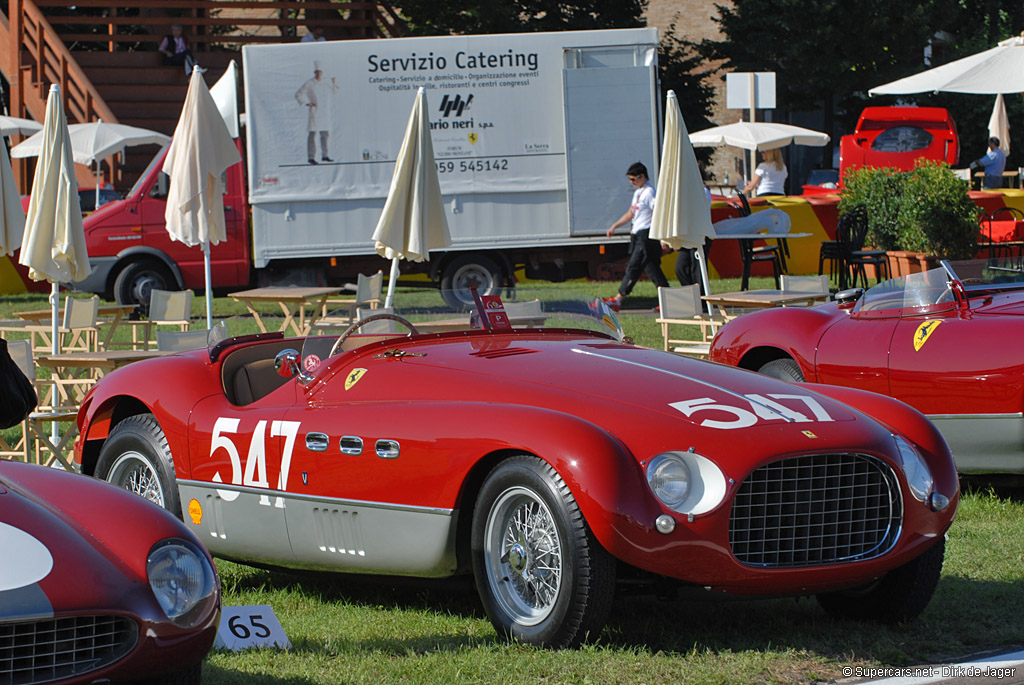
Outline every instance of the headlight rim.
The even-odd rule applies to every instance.
[[[934,493],[935,483],[934,477],[926,460],[914,444],[899,434],[893,433],[892,435],[900,457],[900,468],[903,473],[909,492],[914,499],[923,504],[927,504],[932,493]]]
[[[177,537],[171,537],[160,540],[151,547],[146,559],[146,579],[155,600],[164,616],[172,623],[183,628],[193,628],[204,620],[216,604],[219,593],[219,580],[214,567],[204,549],[192,541]],[[166,560],[165,555],[173,549],[183,550],[194,560],[202,574],[199,590],[192,597],[187,599],[184,608],[176,611],[168,607],[167,596],[156,586],[155,582],[168,582],[168,579],[155,578],[155,573],[162,571],[160,565],[175,562]]]
[[[685,516],[692,521],[695,517],[709,514],[718,509],[726,500],[731,480],[727,478],[723,470],[711,459],[698,453],[692,447],[687,450],[665,450],[645,461],[645,478],[649,489],[656,501],[668,511]],[[683,466],[688,477],[688,488],[685,496],[675,503],[668,501],[659,494],[652,481],[655,474],[665,459],[677,462]]]

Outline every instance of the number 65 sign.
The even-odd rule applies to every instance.
[[[269,605],[254,605],[252,606],[224,606],[222,610],[218,632],[214,644],[214,649],[227,649],[233,651],[240,651],[251,648],[266,647],[290,648],[291,644],[273,610]]]

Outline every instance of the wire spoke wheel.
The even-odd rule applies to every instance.
[[[498,499],[491,510],[486,525],[485,555],[487,568],[496,597],[506,612],[522,625],[534,625],[545,619],[553,609],[562,585],[562,544],[553,518],[547,506],[530,490],[520,487],[507,489]]]
[[[108,482],[139,495],[161,507],[165,506],[164,492],[159,478],[150,461],[137,452],[129,452],[120,456],[111,467],[108,478]]]

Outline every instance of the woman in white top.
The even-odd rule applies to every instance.
[[[784,163],[780,149],[772,149],[761,152],[763,162],[758,165],[750,182],[744,187],[743,192],[748,195],[756,189],[756,196],[773,195],[785,195],[784,185],[788,172]]]

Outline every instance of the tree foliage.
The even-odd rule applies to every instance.
[[[577,0],[570,2],[556,2],[552,0],[454,0],[439,3],[434,0],[403,0],[400,7],[414,35],[511,33],[526,32],[640,27],[644,25],[643,15],[648,0]]]

